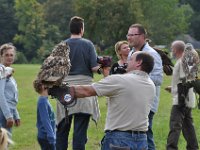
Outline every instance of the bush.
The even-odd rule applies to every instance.
[[[17,64],[27,64],[28,63],[27,59],[23,53],[18,51],[16,55],[16,59],[15,62]]]

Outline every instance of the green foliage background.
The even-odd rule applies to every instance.
[[[22,59],[17,63],[37,63],[42,62],[43,58],[52,50],[54,45],[70,36],[68,25],[71,17],[77,15],[83,17],[85,20],[85,38],[89,38],[101,51],[107,51],[106,53],[110,55],[114,55],[114,44],[120,40],[126,40],[127,31],[129,26],[134,23],[140,23],[144,25],[148,32],[149,37],[153,42],[153,44],[162,45],[169,45],[178,35],[185,34],[189,34],[199,40],[199,31],[200,23],[199,10],[200,0],[128,0],[67,0],[0,0],[0,44],[8,42],[13,42],[19,52],[21,52],[18,59]]]
[[[15,72],[14,76],[17,80],[19,92],[19,99],[18,108],[21,118],[21,126],[17,128],[15,126],[13,129],[13,139],[16,144],[10,147],[10,150],[38,150],[40,149],[37,142],[36,137],[37,132],[36,125],[36,107],[38,94],[33,90],[32,83],[36,76],[39,70],[40,65],[14,65]],[[160,102],[159,109],[154,118],[154,123],[153,127],[156,146],[158,150],[165,150],[165,146],[168,133],[169,129],[169,121],[170,111],[172,103],[171,95],[164,90],[166,86],[170,85],[171,81],[171,77],[165,76],[164,81],[161,88]],[[104,134],[103,132],[105,121],[106,111],[107,113],[106,104],[106,97],[100,97],[98,99],[101,112],[101,117],[97,125],[97,127],[93,121],[90,122],[88,133],[88,142],[86,146],[86,150],[100,150],[99,144]],[[196,107],[193,111],[194,123],[199,144],[200,144],[200,122],[199,111]],[[185,141],[182,134],[179,141],[179,149],[184,150],[186,145]],[[100,80],[103,76],[95,74],[94,82]],[[56,111],[55,106],[56,104],[56,100],[50,100],[50,102],[54,107],[54,111]],[[69,145],[69,150],[71,150],[71,144],[72,140],[70,138]],[[69,135],[72,136],[72,130]]]

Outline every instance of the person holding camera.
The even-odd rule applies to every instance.
[[[191,150],[195,150],[199,149],[198,142],[196,136],[194,125],[193,126],[192,109],[195,104],[195,96],[193,92],[193,88],[190,88],[187,93],[187,96],[183,99],[184,98],[179,96],[185,93],[180,93],[179,88],[180,83],[182,83],[182,79],[185,75],[182,64],[182,57],[184,53],[185,47],[185,43],[182,41],[178,41],[178,40],[173,42],[171,46],[173,55],[177,60],[173,70],[172,82],[172,86],[167,87],[166,90],[172,93],[173,105],[171,110],[170,121],[170,129],[167,140],[167,144],[166,149],[169,150],[178,150],[178,141],[180,136],[181,130],[187,143],[186,149]]]
[[[20,127],[20,118],[19,113],[17,109],[18,97],[18,93],[17,84],[12,74],[13,73],[13,69],[11,67],[15,59],[16,53],[16,47],[11,43],[8,43],[1,45],[0,50],[0,96],[0,127],[2,127],[4,128],[11,133],[12,132],[12,128],[14,125],[18,127],[19,125]]]
[[[73,138],[72,145],[73,149],[85,150],[85,145],[87,141],[87,131],[91,115],[93,120],[97,121],[100,114],[97,99],[96,95],[91,97],[83,98],[88,100],[79,101],[72,107],[68,108],[69,116],[69,120],[67,123],[65,120],[65,108],[61,103],[57,102],[57,120],[56,143],[56,150],[66,150],[68,147],[68,141],[69,133],[71,128],[72,120],[74,120],[73,126],[74,124]],[[66,41],[70,48],[70,53],[69,55],[71,64],[71,68],[68,76],[63,81],[71,84],[76,84],[80,85],[85,84],[92,84],[93,78],[93,72],[97,72],[100,68],[97,62],[97,55],[93,43],[89,40],[82,37],[84,33],[84,19],[77,16],[75,16],[70,19],[69,28],[72,35]]]
[[[118,62],[114,63],[111,68],[110,73],[111,74],[121,74],[126,73],[127,63],[128,53],[129,55],[130,49],[127,41],[118,41],[115,45],[115,51],[118,58],[119,59]]]

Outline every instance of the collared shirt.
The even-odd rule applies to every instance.
[[[154,102],[152,106],[151,111],[156,112],[158,109],[159,104],[160,88],[161,85],[163,80],[163,71],[162,60],[159,54],[151,47],[150,47],[148,43],[146,43],[142,49],[142,51],[149,53],[154,59],[154,67],[150,74],[149,73],[150,77],[156,86],[156,94],[154,98]],[[134,48],[133,48],[131,52],[129,54],[128,58],[130,58],[131,54],[135,51]]]
[[[93,83],[92,85],[96,92],[98,96],[105,96],[109,97],[107,105],[108,106],[107,113],[106,121],[105,130],[116,130],[125,131],[129,130],[136,131],[148,131],[148,117],[155,93],[155,86],[148,74],[142,71],[137,70],[137,71],[130,72],[126,74],[118,75],[112,75],[105,78],[96,83]]]
[[[163,78],[163,71],[162,60],[159,54],[151,47],[150,47],[148,43],[146,43],[143,48],[142,51],[145,52],[149,53],[154,59],[154,67],[150,74],[149,74],[151,79],[152,79],[154,83],[156,86],[160,86],[162,84]],[[134,54],[135,50],[134,47],[130,52],[128,56],[128,58],[130,58],[133,52]]]

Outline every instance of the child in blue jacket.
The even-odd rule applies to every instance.
[[[37,80],[35,80],[33,84],[34,87],[36,92],[37,92],[41,95],[38,97],[37,110],[37,124],[38,132],[37,136],[38,142],[39,143],[42,150],[55,150],[56,139],[55,132],[55,119],[54,112],[50,103],[49,104],[48,95],[48,89],[43,85],[41,81]]]

